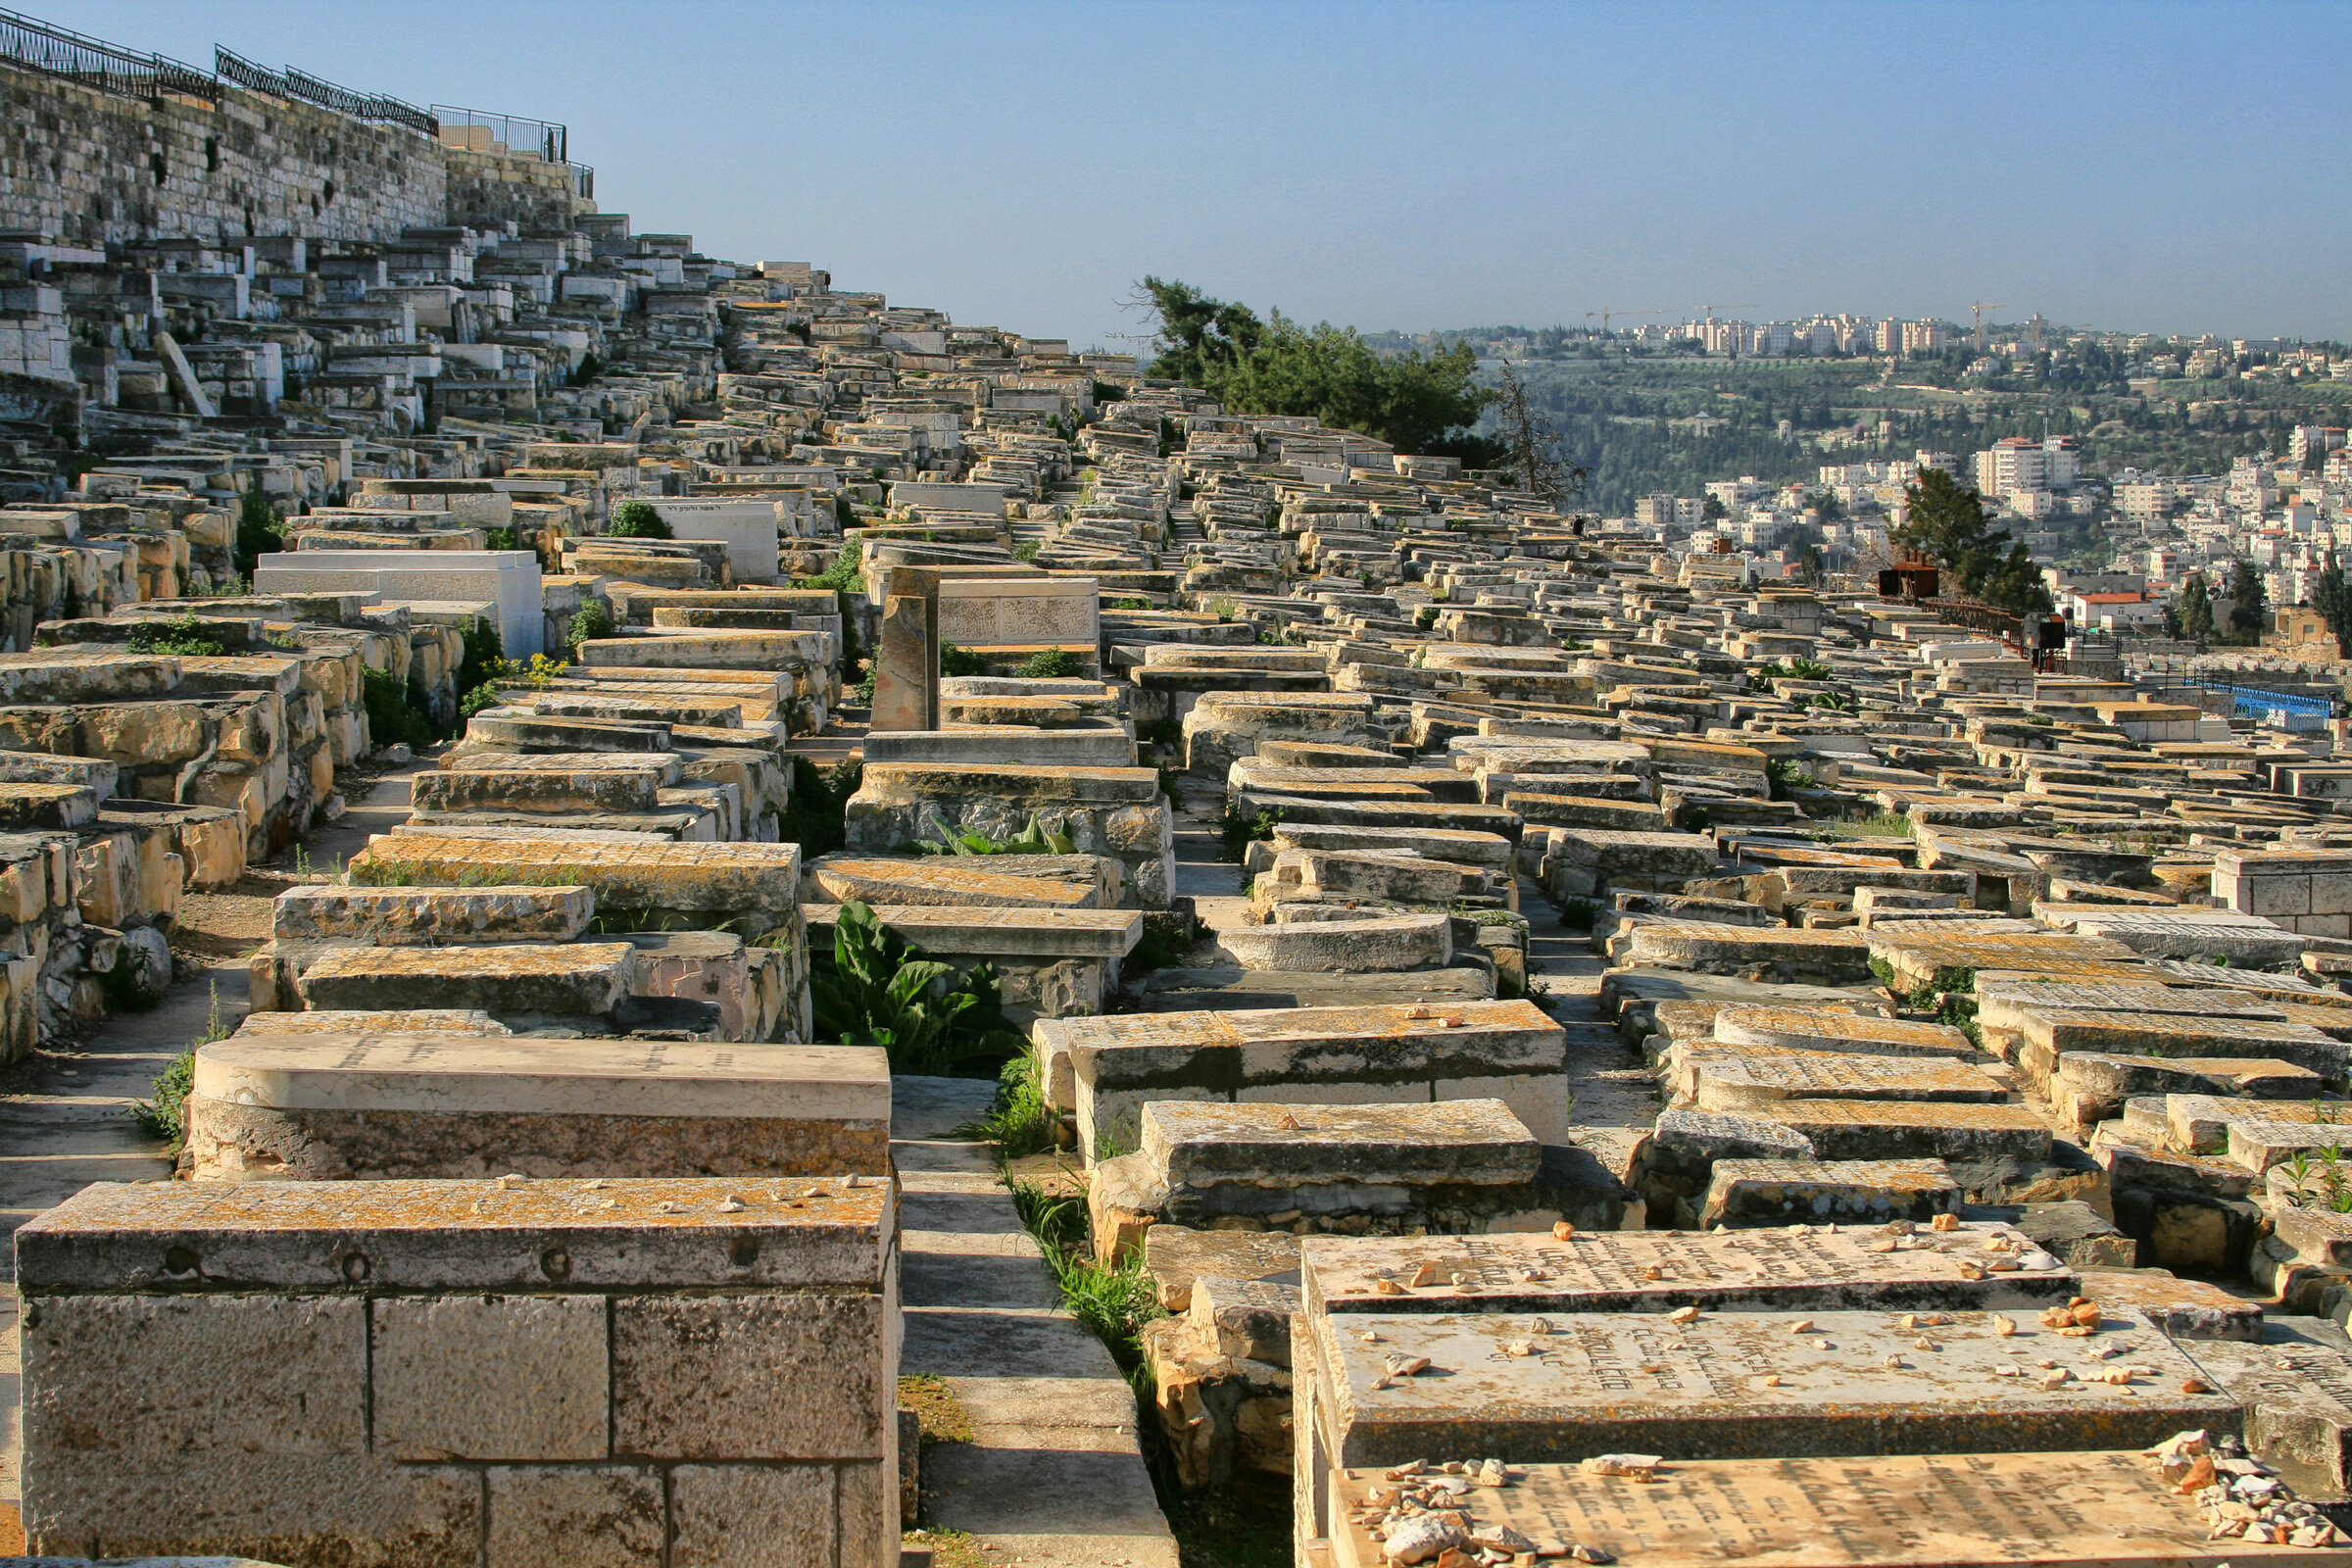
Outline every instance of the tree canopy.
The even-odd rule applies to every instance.
[[[1189,284],[1146,276],[1138,302],[1154,314],[1163,350],[1152,373],[1202,387],[1231,412],[1313,416],[1329,427],[1353,429],[1385,440],[1400,453],[1455,455],[1476,466],[1490,466],[1501,456],[1498,444],[1469,433],[1494,394],[1473,382],[1477,352],[1463,342],[1436,353],[1377,354],[1353,331],[1323,322],[1308,329],[1273,310],[1263,320],[1248,306],[1210,299]]]
[[[1917,482],[1906,487],[1906,520],[1891,536],[1896,545],[1936,563],[1951,573],[1961,594],[2017,613],[2051,611],[2053,603],[2029,548],[2021,540],[2011,543],[2007,531],[1990,529],[1979,490],[1961,487],[1945,469],[1923,468]]]

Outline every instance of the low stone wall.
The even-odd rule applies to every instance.
[[[23,1228],[16,1243],[23,1310],[25,1531],[33,1553],[226,1554],[287,1563],[665,1563],[739,1561],[751,1541],[772,1561],[895,1568],[899,1550],[896,1381],[899,1343],[893,1192],[886,1179],[780,1180],[713,1181],[260,1183],[223,1187],[95,1185]]]

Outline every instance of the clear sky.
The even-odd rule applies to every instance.
[[[2352,95],[2341,89],[2352,6],[2331,4],[1867,3],[1323,3],[858,4],[446,0],[16,0],[42,19],[209,67],[212,44],[365,90],[567,122],[573,158],[596,167],[599,206],[730,259],[814,261],[844,286],[949,311],[955,319],[1112,348],[1141,325],[1120,304],[1143,273],[1183,278],[1217,296],[1371,329],[1574,322],[1602,306],[1685,314],[1712,301],[1753,320],[1824,310],[1966,320],[1972,299],[2001,303],[1988,317],[2160,331],[2352,338]]]

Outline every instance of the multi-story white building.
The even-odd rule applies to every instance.
[[[1702,519],[1703,502],[1697,498],[1687,498],[1661,493],[1638,498],[1635,509],[1635,520],[1642,525],[1672,528],[1689,528],[1697,526]]]

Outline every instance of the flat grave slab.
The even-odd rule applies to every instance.
[[[2204,1568],[2223,1563],[2298,1563],[2341,1560],[2341,1549],[2207,1541],[2211,1528],[2191,1499],[2175,1494],[2154,1464],[2132,1451],[1973,1452],[1846,1460],[1815,1458],[1707,1461],[1662,1465],[1654,1482],[1587,1474],[1573,1465],[1528,1464],[1504,1488],[1474,1488],[1460,1502],[1474,1530],[1504,1526],[1533,1543],[1583,1545],[1641,1568],[1720,1568],[1728,1562],[1782,1568]],[[1389,1568],[1391,1561],[1350,1510],[1389,1484],[1382,1469],[1358,1467],[1333,1471],[1333,1555],[1340,1568]]]
[[[1770,1046],[1816,1052],[1847,1052],[1873,1055],[1968,1057],[1977,1052],[1965,1034],[1951,1025],[1860,1015],[1825,1009],[1734,1004],[1722,1007],[1714,1016],[1714,1039],[1730,1045]]]
[[[1815,1098],[1921,1102],[1990,1103],[2004,1099],[2003,1085],[1965,1062],[1830,1053],[1738,1055],[1734,1047],[1715,1050],[1696,1046],[1685,1049],[1696,1105],[1701,1109],[1768,1115],[1785,1101]]]
[[[1667,1312],[1686,1306],[1766,1312],[1841,1309],[1933,1310],[2009,1306],[2040,1308],[2078,1294],[2075,1274],[2006,1224],[1964,1221],[1948,1232],[1921,1230],[1899,1240],[1871,1229],[1824,1225],[1731,1231],[1577,1231],[1567,1238],[1512,1234],[1472,1237],[1386,1238],[1308,1237],[1297,1243],[1308,1310],[1333,1313],[1587,1312]],[[1427,1286],[1409,1283],[1425,1263],[1435,1276]]]
[[[2090,1336],[2065,1337],[2026,1314],[2005,1337],[1989,1312],[1942,1313],[1952,1321],[1928,1325],[1886,1310],[1806,1312],[1803,1333],[1778,1313],[1703,1312],[1688,1323],[1660,1314],[1589,1313],[1552,1319],[1503,1312],[1434,1315],[1310,1314],[1317,1384],[1311,1400],[1322,1450],[1332,1465],[1394,1465],[1434,1454],[1478,1453],[1515,1462],[1574,1462],[1605,1452],[1642,1452],[1672,1460],[2146,1447],[2187,1428],[2238,1432],[2242,1401],[2209,1389],[2207,1373],[2136,1314],[2117,1309]],[[1395,1359],[1428,1359],[1417,1376],[1392,1374]],[[2096,1353],[2116,1344],[2129,1348],[2109,1359]]]

